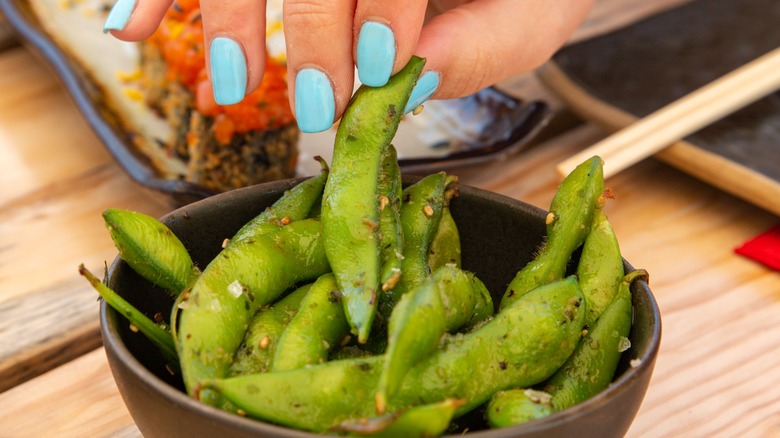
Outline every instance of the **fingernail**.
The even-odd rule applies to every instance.
[[[362,25],[357,44],[357,65],[359,80],[367,86],[382,86],[387,83],[391,75],[396,52],[395,38],[392,30],[387,26],[378,22],[368,21]]]
[[[211,42],[209,55],[210,61],[210,68],[215,100],[219,105],[228,105],[240,102],[245,97],[247,81],[247,69],[244,54],[239,44],[230,38],[222,37],[216,37]]]
[[[104,24],[103,33],[107,33],[111,30],[123,30],[130,18],[135,6],[135,0],[118,0],[111,9]]]
[[[404,111],[405,114],[410,112],[425,102],[427,99],[431,97],[438,87],[440,80],[440,74],[434,71],[426,71],[418,80],[411,94]]]
[[[299,71],[296,77],[295,92],[295,106],[297,123],[302,132],[311,133],[325,131],[333,125],[335,114],[335,104],[333,88],[327,75],[318,69],[309,68]]]

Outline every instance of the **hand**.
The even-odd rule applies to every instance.
[[[585,17],[594,0],[430,0],[284,0],[284,20],[290,102],[302,132],[324,132],[343,112],[353,92],[355,65],[361,82],[371,86],[380,86],[405,65],[413,54],[427,59],[425,70],[411,96],[407,112],[430,98],[443,99],[465,96],[513,75],[532,70],[546,61],[568,38]],[[265,24],[266,4],[264,0],[200,0],[210,78],[217,103],[224,104],[236,103],[259,85],[263,75],[265,58]],[[121,40],[138,41],[147,38],[155,31],[173,0],[118,0],[107,19],[105,29]]]

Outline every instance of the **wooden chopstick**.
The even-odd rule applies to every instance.
[[[780,47],[770,52],[683,97],[558,164],[557,170],[562,177],[566,176],[578,165],[594,155],[599,155],[605,160],[604,176],[608,177],[667,147],[676,141],[761,98],[780,88]]]

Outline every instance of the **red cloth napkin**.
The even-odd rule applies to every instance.
[[[736,253],[759,262],[775,270],[780,270],[780,224],[777,225],[749,240],[739,247],[735,249]]]

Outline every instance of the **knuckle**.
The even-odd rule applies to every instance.
[[[334,26],[338,24],[339,20],[330,2],[315,0],[297,0],[284,3],[284,17],[286,28],[303,29],[314,29]]]

